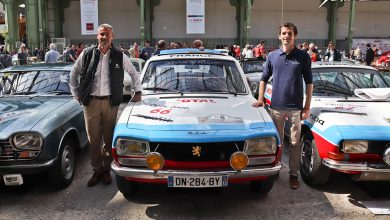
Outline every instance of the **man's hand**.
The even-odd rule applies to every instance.
[[[302,120],[307,120],[305,119],[309,118],[310,114],[310,109],[308,108],[304,108],[301,113],[301,116]]]
[[[264,107],[264,102],[262,101],[258,101],[256,102],[255,102],[251,105],[254,107]]]
[[[131,100],[131,102],[137,102],[141,101],[141,92],[138,92],[134,93],[134,95]]]

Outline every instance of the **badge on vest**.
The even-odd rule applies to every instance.
[[[115,64],[115,67],[113,68],[118,69],[120,68],[119,64]]]

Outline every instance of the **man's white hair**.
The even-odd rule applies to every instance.
[[[107,28],[112,30],[113,32],[113,27],[109,24],[105,23],[100,25],[99,25],[98,29],[103,28]]]
[[[57,46],[53,43],[52,42],[49,46],[50,49],[55,49],[56,47]]]

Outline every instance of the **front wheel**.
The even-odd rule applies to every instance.
[[[56,187],[62,189],[60,188],[65,188],[71,184],[73,180],[75,173],[75,144],[70,140],[66,138],[65,138],[62,143],[60,149],[57,160],[52,170],[50,171],[49,176],[51,183]]]
[[[321,185],[325,184],[328,180],[330,175],[330,169],[322,164],[322,160],[318,152],[317,146],[313,136],[310,132],[305,132],[302,136],[300,144],[301,144],[301,166],[300,171],[302,178],[307,184],[312,185]]]

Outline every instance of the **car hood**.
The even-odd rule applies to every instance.
[[[163,131],[161,130],[171,131],[175,130],[188,131],[200,130],[204,131],[209,130],[240,130],[245,129],[260,128],[265,126],[264,118],[261,111],[251,106],[254,101],[252,97],[231,95],[225,96],[178,96],[174,96],[150,97],[133,105],[130,103],[126,108],[122,114],[128,115],[126,123],[128,128],[135,129],[156,130]]]
[[[390,110],[390,102],[386,101],[386,91],[381,89],[369,89],[369,91],[366,90],[363,95],[362,91],[358,91],[360,95],[365,97],[363,98],[346,99],[338,98],[327,98],[313,97],[312,101],[310,118],[305,121],[312,129],[316,133],[320,134],[325,138],[336,144],[340,139],[356,139],[379,140],[390,140]]]
[[[32,98],[28,97],[19,97],[13,96],[11,97],[4,97],[0,98],[0,139],[7,138],[13,133],[20,131],[29,131],[43,118],[65,103],[70,100],[66,98],[40,97],[36,97]]]

